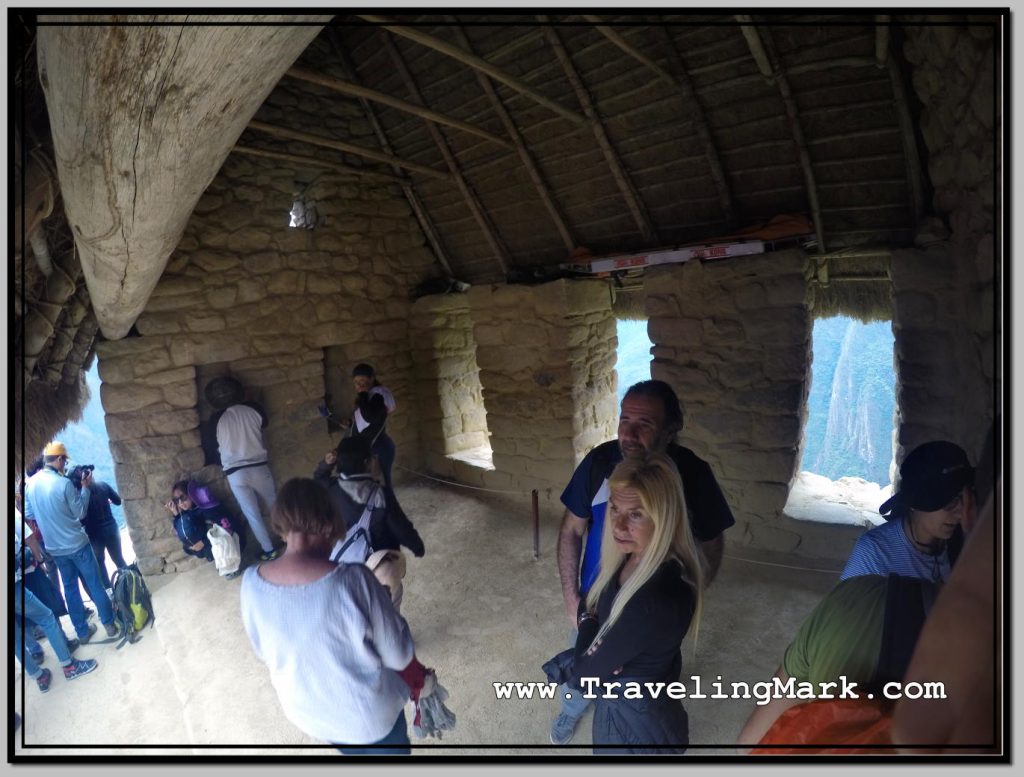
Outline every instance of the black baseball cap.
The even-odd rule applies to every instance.
[[[941,509],[951,502],[965,486],[974,483],[974,469],[970,464],[963,449],[956,444],[946,441],[933,441],[919,446],[910,453],[900,467],[901,482],[898,492],[879,507],[879,513],[888,519],[901,516],[911,509],[933,512]]]

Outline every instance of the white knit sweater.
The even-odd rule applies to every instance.
[[[276,585],[260,577],[258,566],[245,570],[241,588],[241,609],[244,626],[257,657],[269,667],[271,680],[287,718],[308,735],[334,744],[368,744],[387,736],[409,697],[409,688],[396,672],[406,667],[414,656],[414,646],[407,622],[395,611],[387,592],[365,566],[342,564],[321,579],[306,585]]]

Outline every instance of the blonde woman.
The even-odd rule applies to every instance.
[[[573,676],[584,689],[604,695],[597,683],[620,682],[618,698],[596,698],[593,728],[594,753],[625,752],[683,753],[688,743],[688,717],[680,701],[668,698],[663,690],[655,696],[643,683],[675,682],[681,671],[680,644],[689,630],[699,622],[702,600],[702,574],[698,552],[690,530],[680,477],[672,461],[664,454],[647,452],[619,463],[609,479],[610,494],[608,516],[603,531],[600,574],[580,607]],[[627,683],[637,683],[643,699],[624,698]]]

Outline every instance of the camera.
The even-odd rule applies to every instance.
[[[89,464],[85,465],[78,465],[72,468],[67,477],[72,481],[76,488],[82,488],[82,481],[85,475],[91,472],[95,469],[95,465]]]

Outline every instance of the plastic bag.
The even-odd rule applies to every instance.
[[[218,572],[222,577],[238,572],[241,562],[241,556],[240,545],[238,536],[219,525],[213,523],[206,534],[210,542],[214,560]]]

